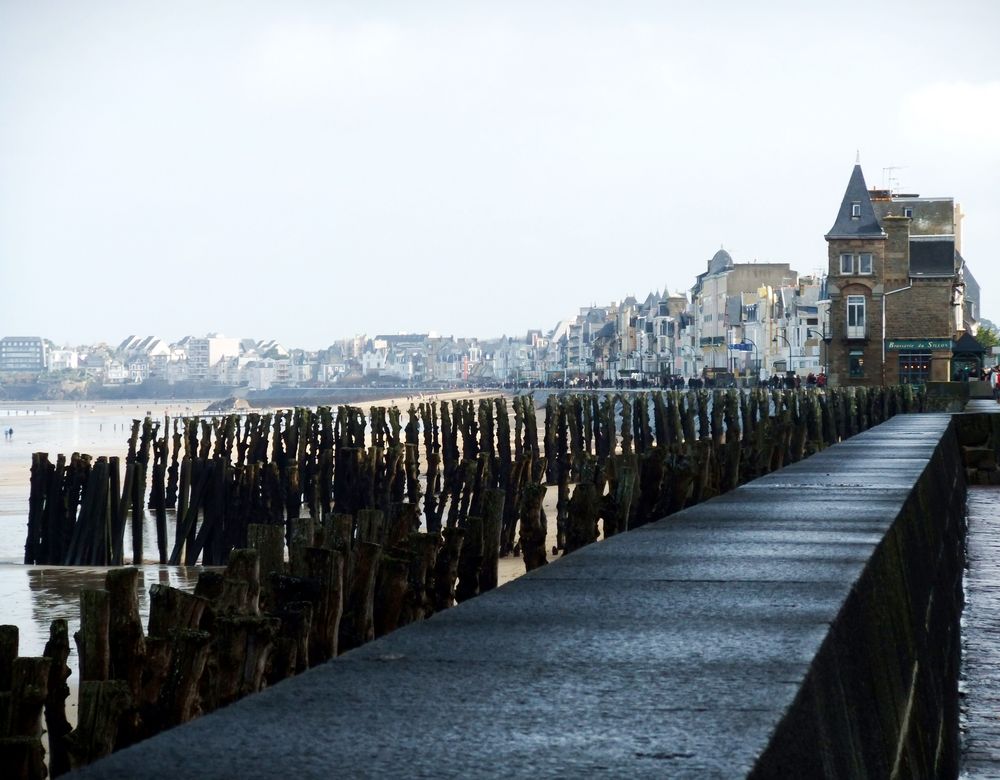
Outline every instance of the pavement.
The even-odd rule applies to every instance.
[[[966,604],[963,614],[962,728],[963,751],[962,772],[964,777],[1000,777],[1000,632],[1000,512],[1000,487],[969,487],[968,505],[967,571],[965,581]]]
[[[969,486],[967,508],[968,525],[965,588],[965,605],[962,622],[963,657],[961,690],[962,706],[962,777],[1000,777],[1000,620],[1000,487]],[[967,413],[1000,413],[1000,406],[993,399],[971,399],[965,408]]]
[[[587,547],[427,621],[404,628],[278,686],[120,752],[81,771],[81,778],[198,778],[349,777],[416,778],[628,776],[634,778],[746,776],[791,705],[820,646],[863,569],[924,468],[949,421],[948,414],[901,415],[842,444],[670,518]]]

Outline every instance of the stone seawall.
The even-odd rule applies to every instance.
[[[960,657],[959,623],[963,600],[962,590],[965,487],[962,458],[954,431],[948,430],[838,613],[800,691],[751,775],[755,777],[955,777],[958,772],[958,684]]]
[[[988,411],[981,413],[972,413],[956,415],[954,419],[966,473],[966,480],[969,485],[1000,485],[1000,414],[994,401],[979,401],[972,404],[982,406]]]
[[[259,694],[111,756],[83,770],[79,777],[272,777],[279,772],[291,777],[550,777],[583,776],[675,777],[950,776],[957,768],[957,680],[965,480],[954,424],[948,414],[902,415],[827,450],[662,521],[581,549],[488,594],[380,639]]]

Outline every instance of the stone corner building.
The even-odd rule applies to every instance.
[[[828,291],[830,302],[829,380],[831,384],[873,386],[883,384],[920,383],[958,378],[976,367],[954,352],[954,346],[964,334],[974,335],[977,327],[979,288],[961,255],[961,210],[952,198],[928,198],[867,188],[860,165],[855,165],[833,226],[825,237],[828,243]]]

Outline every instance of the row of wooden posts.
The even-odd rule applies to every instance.
[[[54,620],[44,659],[17,658],[16,628],[0,627],[0,777],[44,777],[40,721],[44,710],[53,776],[242,697],[408,623],[418,621],[497,585],[499,555],[518,549],[528,570],[544,564],[549,544],[567,553],[596,540],[650,522],[833,444],[900,412],[921,411],[924,399],[910,387],[879,389],[709,391],[549,396],[540,437],[531,396],[514,397],[509,417],[506,398],[412,406],[405,429],[398,410],[375,408],[368,419],[356,408],[305,410],[208,422],[189,418],[174,423],[184,446],[182,458],[154,457],[154,483],[163,485],[163,498],[149,496],[154,511],[176,499],[178,521],[171,561],[224,563],[226,570],[202,570],[194,595],[159,584],[151,587],[149,623],[144,633],[136,604],[138,569],[109,568],[105,590],[81,592],[79,721],[71,732],[64,716],[69,643],[65,621]],[[144,483],[143,449],[166,451],[149,419],[133,427],[125,491],[112,490],[109,459],[108,489],[92,493],[93,464],[85,478],[65,465],[62,474],[80,489],[77,509],[93,508],[70,527],[71,504],[50,463],[32,481],[33,528],[45,530],[60,516],[70,539],[64,547],[46,533],[30,534],[26,550],[102,550],[113,564],[124,540],[124,506],[135,512],[136,485]],[[548,486],[555,486],[557,540],[547,540],[544,502]],[[170,489],[172,466],[189,476]],[[157,534],[161,560],[167,543]],[[132,557],[141,561],[141,537]]]
[[[46,452],[33,455],[25,563],[118,566],[125,562],[125,533],[131,517],[132,563],[144,561],[143,521],[146,495],[155,520],[157,556],[160,563],[225,565],[230,550],[246,546],[250,524],[288,524],[305,514],[322,523],[333,513],[353,515],[366,508],[389,512],[394,504],[408,502],[417,508],[416,522],[431,532],[465,523],[471,511],[478,512],[486,488],[509,486],[515,467],[540,458],[531,397],[519,395],[511,402],[519,436],[512,456],[508,399],[497,398],[411,405],[405,427],[398,408],[373,407],[369,416],[357,407],[297,409],[271,414],[232,415],[213,419],[186,418],[134,421],[123,482],[118,458],[59,455],[53,465]],[[167,510],[176,510],[171,545]],[[516,508],[508,501],[506,524],[513,524]]]
[[[544,513],[539,513],[545,485],[558,485],[556,549],[576,548],[576,535],[567,527],[571,484],[587,486],[577,503],[594,506],[608,493],[601,515],[606,535],[648,522],[791,462],[901,412],[922,409],[922,395],[910,386],[872,389],[671,391],[647,393],[549,395],[540,450],[533,397],[493,398],[410,405],[405,425],[398,407],[372,407],[369,414],[350,406],[206,419],[133,420],[123,481],[117,457],[59,456],[53,465],[45,452],[33,454],[25,564],[123,565],[129,516],[133,565],[144,561],[144,507],[154,512],[157,556],[159,563],[225,565],[231,550],[246,547],[250,524],[289,525],[304,514],[322,523],[333,513],[355,515],[364,508],[390,513],[396,504],[409,503],[415,527],[432,532],[469,525],[469,518],[482,518],[483,491],[492,487],[504,492],[498,555],[530,548],[532,561],[544,559]],[[174,529],[168,529],[168,510],[174,510]],[[637,494],[626,510],[622,502],[633,492]]]
[[[898,413],[923,411],[923,389],[907,385],[887,388],[778,389],[669,391],[616,396],[578,395],[548,397],[544,441],[547,483],[557,485],[557,548],[567,553],[603,537],[655,521],[796,461],[880,423]],[[520,543],[528,570],[545,562],[544,528],[524,528],[533,518],[521,516]]]
[[[161,583],[150,587],[148,624],[143,628],[137,599],[140,570],[134,567],[108,568],[104,590],[86,589],[80,592],[80,629],[74,636],[79,659],[79,704],[77,725],[72,730],[66,717],[69,641],[66,619],[53,620],[43,658],[18,657],[18,627],[0,625],[0,778],[45,778],[42,719],[49,743],[48,772],[54,777],[295,675],[407,623],[418,621],[454,604],[458,577],[476,579],[474,590],[495,586],[495,564],[492,578],[484,576],[489,563],[459,572],[459,552],[464,532],[457,528],[445,529],[443,536],[412,531],[412,514],[403,503],[390,518],[377,510],[361,510],[357,516],[333,514],[323,526],[306,517],[295,521],[287,562],[283,527],[271,524],[249,526],[252,548],[232,550],[226,569],[202,569],[193,594]],[[495,517],[503,496],[492,490],[487,509]]]

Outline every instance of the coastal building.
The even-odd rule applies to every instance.
[[[651,303],[649,315],[653,339],[651,346],[656,359],[655,371],[658,375],[666,377],[680,374],[682,367],[680,359],[681,332],[687,316],[688,300],[684,292],[668,292],[666,287],[662,296],[658,295]]]
[[[962,378],[977,366],[975,359],[956,355],[955,346],[962,336],[975,334],[978,320],[979,288],[961,254],[961,210],[951,197],[924,197],[878,189],[868,190],[860,164],[854,166],[833,226],[825,237],[828,244],[828,290],[832,341],[829,346],[830,380],[832,384],[873,386],[882,384],[919,383]]]
[[[140,337],[131,334],[121,342],[115,350],[115,356],[128,367],[132,382],[141,382],[151,377],[161,377],[165,375],[167,364],[171,361],[172,352],[171,347],[159,337],[154,336]]]
[[[576,318],[569,322],[565,337],[565,346],[562,356],[564,364],[560,367],[564,378],[587,376],[595,368],[595,356],[591,343],[609,321],[618,320],[617,333],[620,339],[618,346],[618,355],[627,355],[634,350],[634,332],[629,326],[628,320],[629,314],[622,312],[629,309],[635,304],[635,298],[627,298],[619,305],[613,303],[608,306],[593,306],[581,307]]]
[[[77,370],[79,367],[79,354],[76,350],[70,349],[50,349],[47,354],[47,367],[50,372],[57,371]]]
[[[128,376],[128,382],[138,384],[146,381],[150,376],[150,363],[144,358],[140,357],[129,361],[125,366]]]
[[[821,372],[821,358],[824,354],[820,346],[823,334],[819,302],[824,281],[818,277],[806,276],[799,279],[796,284],[777,287],[763,285],[755,290],[740,293],[739,300],[729,307],[728,341],[730,370],[737,378],[764,379],[791,371],[803,377]]]
[[[10,336],[0,339],[0,372],[20,373],[43,372],[46,368],[47,347],[44,338],[35,336]]]
[[[109,385],[121,385],[126,383],[130,380],[128,368],[120,361],[115,359],[105,361],[103,369],[104,384]]]
[[[210,377],[210,369],[216,365],[225,358],[240,356],[240,339],[226,337],[218,334],[209,334],[203,338],[191,338],[187,340],[186,348],[187,360],[187,379],[194,381],[208,381]]]
[[[802,377],[811,374],[826,373],[825,368],[826,346],[828,323],[825,317],[827,309],[820,303],[826,299],[825,277],[811,276],[804,276],[799,278],[798,284],[792,291],[794,295],[790,305],[785,308],[784,334],[792,346],[790,368]]]
[[[783,311],[786,297],[782,295],[783,288],[775,289],[768,285],[764,285],[754,290],[740,294],[739,320],[732,329],[729,338],[729,344],[733,375],[754,379],[765,379],[774,374],[784,372],[788,366],[789,351],[778,336],[783,336],[782,325],[784,321]]]
[[[302,384],[301,378],[305,375],[307,382],[312,373],[299,371],[289,356],[284,358],[264,358],[253,360],[243,367],[240,374],[240,380],[246,383],[250,390],[257,391],[267,390],[273,387],[293,387]]]
[[[709,373],[732,370],[729,345],[739,341],[732,330],[738,327],[742,319],[743,295],[769,287],[773,290],[797,286],[798,273],[791,268],[789,263],[735,263],[729,252],[722,248],[708,261],[706,271],[698,275],[691,291],[691,313],[693,321],[692,345],[701,357],[700,365]]]
[[[290,351],[277,341],[273,339],[257,341],[253,349],[261,357],[275,359],[280,359],[290,357]]]

